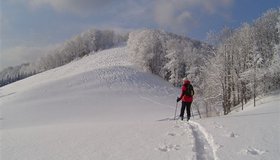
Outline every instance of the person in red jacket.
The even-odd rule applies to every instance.
[[[182,104],[180,116],[181,120],[185,119],[184,118],[184,114],[186,108],[187,111],[187,122],[190,119],[191,115],[190,111],[191,105],[192,101],[193,103],[193,98],[194,92],[193,87],[190,83],[190,81],[186,78],[184,78],[183,81],[182,92],[180,96],[180,97],[177,98],[177,102],[180,102],[178,101],[182,100]]]

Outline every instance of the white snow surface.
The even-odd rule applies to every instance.
[[[66,65],[28,78],[0,88],[0,98],[1,112],[0,116],[1,130],[1,154],[0,159],[7,160],[166,160],[170,159],[177,160],[233,160],[240,159],[244,160],[259,159],[275,160],[279,158],[280,136],[279,104],[280,100],[279,94],[272,95],[266,98],[256,107],[251,107],[251,104],[247,105],[244,111],[238,110],[227,116],[203,119],[193,119],[189,122],[177,120],[173,120],[176,102],[176,96],[180,93],[179,89],[172,87],[169,83],[154,75],[143,71],[133,64],[132,58],[124,46],[95,53]],[[180,108],[179,104],[178,109],[178,115]]]

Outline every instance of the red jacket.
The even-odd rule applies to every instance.
[[[193,100],[193,96],[190,96],[184,95],[184,92],[188,89],[186,88],[187,84],[190,84],[190,82],[191,81],[187,80],[183,83],[185,84],[182,86],[182,92],[180,96],[180,99],[184,102],[192,102]]]

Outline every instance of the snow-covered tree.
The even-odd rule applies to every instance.
[[[165,34],[162,32],[158,30],[142,30],[138,31],[134,31],[129,34],[128,46],[129,50],[133,56],[136,63],[146,71],[150,71],[155,74],[160,74],[162,71],[163,65],[165,62],[165,57],[164,44]]]
[[[185,44],[182,44],[180,40],[174,39],[172,39],[167,42],[167,51],[166,58],[168,59],[167,62],[164,67],[168,72],[169,70],[168,80],[175,86],[179,86],[177,85],[181,82],[179,78],[179,77],[182,77],[182,75],[180,76],[178,75],[180,74],[184,74],[184,71],[181,71],[185,69],[185,67],[183,61],[184,45]]]
[[[111,30],[103,30],[91,29],[76,36],[62,44],[58,46],[54,47],[54,49],[45,54],[36,61],[29,64],[24,64],[20,66],[12,67],[7,68],[0,72],[1,76],[1,86],[27,77],[31,75],[64,65],[78,58],[80,58],[91,53],[92,52],[96,52],[101,50],[110,48],[125,42],[127,41],[127,34],[118,34]]]
[[[215,35],[211,32],[209,40],[213,40],[212,44],[216,44],[217,48],[216,56],[210,62],[207,67],[215,71],[209,75],[207,69],[204,74],[210,77],[220,78],[222,81],[220,82],[222,87],[216,87],[223,91],[221,92],[216,91],[223,94],[223,101],[222,101],[225,115],[229,112],[231,107],[241,103],[247,103],[248,100],[252,98],[256,99],[257,96],[278,88],[277,81],[279,84],[279,72],[277,72],[279,64],[278,43],[279,45],[279,25],[277,29],[277,24],[279,24],[279,11],[272,9],[263,14],[263,16],[257,19],[252,25],[245,23],[240,27],[229,32],[227,29]],[[210,103],[209,98],[208,91],[206,91],[205,99]],[[208,84],[204,84],[205,90],[209,88]]]
[[[203,93],[201,86],[203,82],[202,75],[202,68],[205,67],[207,59],[214,55],[212,55],[213,48],[208,45],[207,44],[192,40],[188,38],[157,30],[141,30],[139,31],[134,31],[129,34],[128,46],[129,50],[133,56],[136,64],[137,64],[142,68],[153,73],[158,75],[172,83],[175,87],[181,85],[182,79],[186,76],[190,79],[195,89],[197,97],[201,97]]]

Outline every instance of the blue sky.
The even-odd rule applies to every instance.
[[[0,70],[4,67],[34,60],[47,52],[48,50],[70,38],[88,29],[93,28],[106,29],[110,28],[125,31],[144,28],[157,28],[182,35],[185,35],[191,38],[201,40],[205,40],[207,33],[211,30],[218,31],[225,26],[236,28],[243,22],[252,23],[253,20],[259,17],[266,11],[271,8],[276,8],[280,7],[280,0],[0,0],[1,11],[1,53]]]

